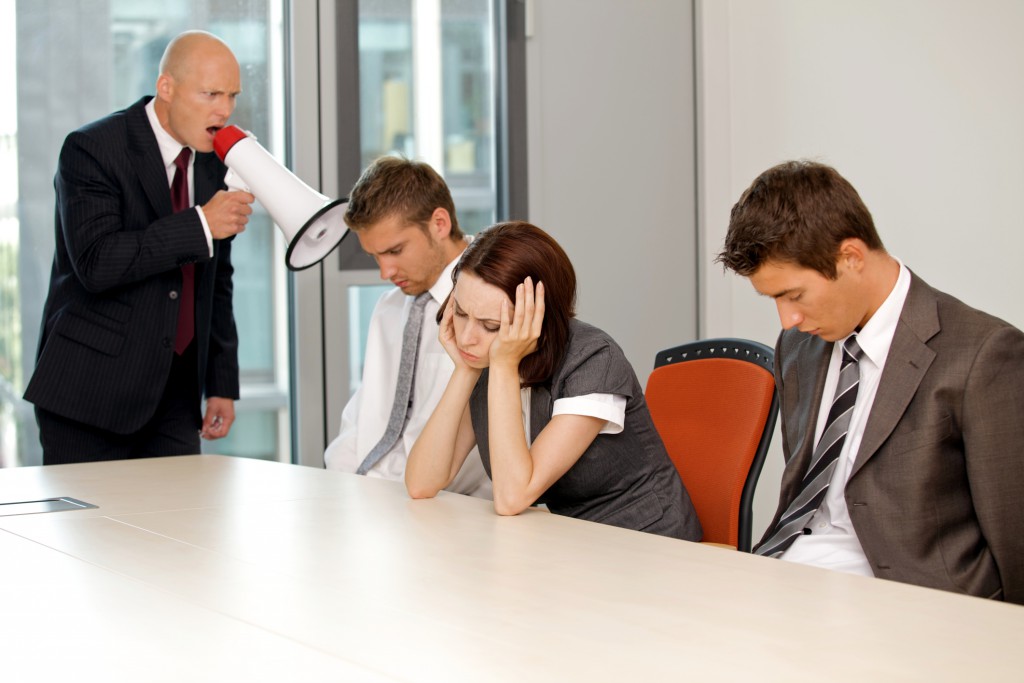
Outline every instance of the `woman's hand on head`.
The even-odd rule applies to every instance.
[[[517,286],[514,307],[506,300],[502,305],[500,330],[490,349],[490,362],[491,366],[503,364],[511,365],[517,368],[521,360],[536,350],[541,333],[544,314],[544,285],[539,281],[535,286],[531,278],[527,277],[523,283]]]
[[[439,341],[455,365],[456,369],[462,368],[470,369],[460,354],[457,346],[455,329],[454,324],[454,296],[449,296],[447,300],[441,322],[440,322],[438,335]]]

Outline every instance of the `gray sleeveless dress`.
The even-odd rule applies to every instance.
[[[551,420],[554,400],[595,393],[616,394],[627,397],[624,430],[616,435],[600,434],[573,466],[543,494],[537,502],[546,504],[552,513],[698,542],[702,536],[700,524],[692,504],[653,424],[638,380],[620,348],[605,332],[583,322],[572,320],[566,353],[547,386],[532,388],[530,419],[531,443]],[[491,476],[488,434],[487,395],[489,372],[484,370],[471,396],[470,412],[480,454],[487,474]]]

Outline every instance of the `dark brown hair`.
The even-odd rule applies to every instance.
[[[436,208],[444,208],[450,216],[451,228],[450,239],[461,240],[463,235],[459,227],[454,204],[449,188],[439,174],[428,164],[393,156],[385,156],[377,159],[366,168],[352,189],[344,219],[351,229],[358,232],[396,214],[401,216],[407,223],[420,225],[424,230]]]
[[[836,278],[839,246],[847,238],[860,238],[870,249],[885,250],[870,213],[853,186],[831,167],[811,161],[790,161],[778,165],[762,173],[743,194],[732,209],[723,251],[715,259],[741,276],[751,276],[768,260],[791,263],[814,270],[831,280]]]
[[[534,225],[519,220],[495,225],[480,232],[464,251],[452,274],[453,283],[457,282],[460,273],[469,272],[501,290],[514,302],[517,286],[530,276],[534,283],[543,282],[545,309],[541,333],[536,350],[521,361],[519,369],[522,386],[526,387],[546,384],[567,349],[570,321],[575,315],[576,293],[576,276],[571,262],[562,247],[548,234]]]

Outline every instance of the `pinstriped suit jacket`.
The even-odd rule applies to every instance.
[[[144,108],[149,96],[122,110],[69,134],[60,154],[56,176],[56,243],[49,290],[43,314],[36,366],[24,397],[42,409],[115,433],[128,434],[138,430],[153,416],[163,393],[171,366],[181,287],[181,264],[195,263],[196,331],[200,391],[209,396],[238,398],[237,335],[232,311],[231,240],[215,240],[212,259],[197,211],[191,210],[172,214],[170,190],[158,145]],[[223,185],[226,167],[212,154],[196,154],[193,172],[195,205],[205,204]]]
[[[913,277],[849,481],[844,492],[855,530],[875,576],[977,596],[1024,604],[1024,333],[1001,320],[970,307]],[[780,393],[784,455],[787,461],[778,510],[770,530],[800,490],[800,482],[810,462],[815,430],[832,344],[795,330],[782,332],[776,351],[776,378]]]

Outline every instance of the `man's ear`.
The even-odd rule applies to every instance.
[[[434,210],[431,216],[430,223],[430,232],[436,239],[440,240],[447,239],[451,232],[451,219],[449,214],[446,209],[439,207]]]
[[[164,102],[169,102],[173,94],[174,86],[174,80],[169,74],[161,74],[158,78],[156,84],[156,97]]]
[[[851,237],[842,241],[839,246],[837,261],[837,270],[851,270],[854,272],[858,272],[862,271],[865,265],[865,260],[868,249],[866,244],[858,238]]]

